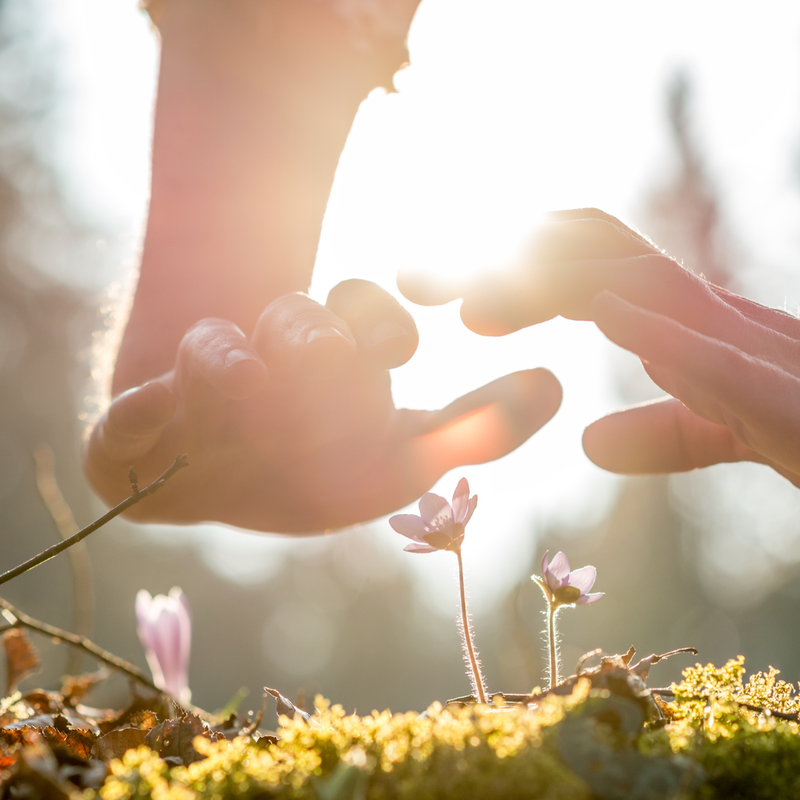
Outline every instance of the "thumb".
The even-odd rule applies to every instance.
[[[509,374],[460,398],[439,411],[427,413],[419,419],[419,430],[408,438],[405,445],[405,460],[407,475],[413,476],[417,494],[423,493],[445,473],[458,466],[489,462],[507,454],[521,445],[553,417],[560,405],[562,397],[561,385],[549,370],[541,368]]]

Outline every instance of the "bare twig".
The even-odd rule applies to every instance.
[[[44,504],[51,517],[62,540],[68,539],[80,530],[70,507],[61,491],[55,475],[55,458],[52,450],[47,444],[41,444],[34,451],[37,489]],[[88,549],[85,542],[81,542],[68,549],[68,556],[73,577],[74,615],[72,628],[76,634],[83,636],[92,636],[94,613],[92,569]],[[69,649],[66,670],[67,674],[76,674],[80,673],[83,656],[78,649]]]
[[[166,481],[182,468],[188,466],[188,459],[186,455],[177,456],[173,464],[157,479],[143,489],[132,494],[97,520],[70,537],[49,548],[15,568],[0,575],[0,585],[32,569],[59,554],[95,531],[120,514],[137,503],[143,498],[158,491]]]
[[[109,652],[90,641],[85,637],[76,635],[30,617],[0,597],[0,607],[2,611],[2,616],[14,627],[22,626],[47,636],[56,641],[73,646],[92,656],[101,662],[117,669],[158,694],[164,694],[139,668],[127,661]]]

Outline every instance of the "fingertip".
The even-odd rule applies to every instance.
[[[462,304],[460,311],[461,320],[468,329],[482,336],[493,337],[505,336],[516,331],[519,327],[514,326],[507,311],[501,307],[490,304],[483,300],[467,296]]]
[[[370,358],[377,363],[388,368],[400,366],[410,360],[416,351],[419,341],[415,324],[410,331],[409,327],[393,319],[384,319],[378,321],[369,331],[365,337],[365,349]]]
[[[298,360],[297,364],[307,375],[322,379],[328,379],[338,374],[345,365],[350,363],[355,356],[357,346],[354,338],[340,321],[327,320],[323,323],[304,332],[304,346],[292,349]]]
[[[396,277],[397,286],[402,295],[415,304],[423,306],[434,306],[446,304],[460,297],[463,287],[455,282],[434,278],[430,274],[403,270]]]
[[[174,417],[177,407],[177,399],[170,387],[160,380],[155,380],[138,387],[134,387],[114,398],[105,413],[93,428],[86,444],[85,457],[88,462],[98,454],[113,461],[125,460],[141,456],[149,452],[160,437],[162,431]]]
[[[605,417],[593,422],[585,428],[582,437],[582,445],[584,452],[591,462],[599,467],[610,471],[614,471],[608,459],[608,445],[609,439],[607,422],[609,418]]]
[[[177,399],[171,388],[161,380],[154,380],[128,390],[113,399],[107,411],[107,420],[113,425],[118,425],[137,430],[150,430],[163,428],[174,416],[177,405]]]
[[[247,399],[263,389],[268,381],[268,369],[261,359],[252,351],[238,347],[229,351],[223,358],[224,369],[216,377],[215,388],[228,399],[235,400]]]
[[[528,438],[551,419],[559,409],[563,398],[563,388],[554,374],[545,367],[515,373],[505,377],[501,399],[503,408],[509,419],[514,422],[520,438]]]
[[[388,292],[373,282],[355,279],[342,282],[332,289],[325,303],[330,310],[347,323],[358,345],[359,355],[373,366],[384,369],[389,369],[400,366],[408,361],[417,349],[419,338],[415,322],[407,310]]]
[[[289,375],[315,379],[327,379],[337,374],[356,357],[357,344],[346,322],[339,318],[327,308],[301,293],[293,293],[282,296],[271,303],[259,318],[252,338],[253,346],[272,372],[278,375]]]

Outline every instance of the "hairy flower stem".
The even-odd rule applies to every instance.
[[[463,563],[460,549],[455,549],[458,562],[459,580],[462,623],[461,629],[463,641],[468,657],[471,670],[471,680],[473,688],[479,702],[483,704],[487,703],[483,678],[473,643],[473,634],[467,611]]]
[[[548,613],[548,641],[550,660],[550,668],[549,673],[550,685],[550,689],[554,688],[559,682],[559,670],[557,640],[557,635],[555,618],[558,610],[557,606],[550,605]]]

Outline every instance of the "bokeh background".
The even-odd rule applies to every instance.
[[[323,231],[312,293],[320,299],[344,277],[368,277],[393,291],[398,268],[453,273],[496,268],[512,258],[543,210],[597,206],[638,227],[692,269],[760,301],[795,312],[800,298],[800,5],[789,0],[749,3],[689,0],[670,3],[504,0],[423,0],[410,35],[411,66],[396,76],[397,94],[374,93],[364,104],[344,153]],[[587,650],[660,652],[692,644],[707,662],[745,654],[750,670],[775,665],[790,682],[800,679],[800,650],[794,630],[800,605],[800,492],[761,466],[727,465],[681,476],[625,479],[601,473],[579,448],[583,426],[605,412],[658,395],[634,358],[610,345],[589,325],[556,320],[501,340],[484,340],[460,328],[457,304],[435,309],[411,308],[423,337],[416,358],[393,374],[394,395],[401,406],[436,407],[508,371],[546,365],[562,379],[566,398],[557,419],[505,460],[446,475],[436,489],[448,497],[462,473],[481,498],[464,550],[476,635],[491,690],[526,691],[543,681],[542,598],[530,579],[546,549],[566,551],[574,566],[595,563],[603,602],[561,616],[566,670]],[[118,318],[133,280],[147,204],[150,130],[159,42],[133,0],[0,0],[0,568],[8,569],[57,540],[58,533],[37,492],[34,454],[44,467],[51,447],[58,484],[78,523],[85,524],[103,511],[82,477],[78,448],[83,425],[96,409]],[[156,593],[181,585],[195,617],[191,678],[195,703],[212,711],[243,687],[250,689],[242,708],[259,707],[264,684],[287,694],[320,692],[351,710],[416,708],[467,692],[454,620],[457,607],[454,558],[402,554],[403,542],[383,520],[333,535],[297,540],[214,527],[137,526],[118,520],[88,539],[84,557],[60,557],[5,586],[3,596],[33,616],[69,629],[85,629],[102,646],[145,667],[134,624],[134,596],[141,587]],[[45,668],[26,685],[57,686],[60,674],[81,667],[62,649],[38,640]],[[118,677],[95,692],[97,704],[124,703],[128,684]],[[668,684],[690,660],[683,656],[654,670],[653,683]]]

